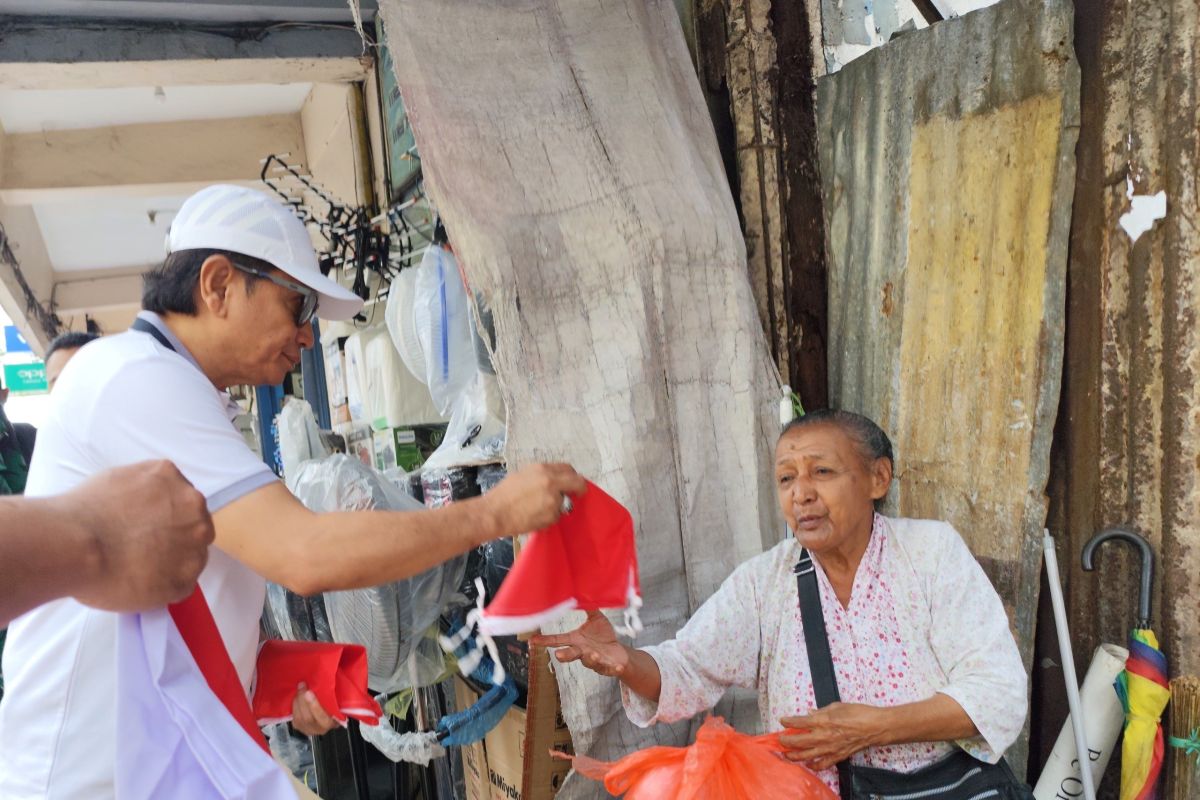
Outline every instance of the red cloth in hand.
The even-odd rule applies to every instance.
[[[291,719],[293,703],[299,683],[304,682],[328,714],[342,723],[350,716],[369,725],[378,724],[383,711],[367,689],[368,662],[365,648],[360,645],[318,642],[269,640],[262,647],[258,655],[255,686],[252,705],[254,714],[260,725]]]
[[[633,520],[629,511],[590,481],[586,492],[572,499],[573,509],[552,526],[532,534],[521,549],[515,563],[481,617],[479,630],[490,636],[532,632],[570,609],[597,610],[607,608],[628,608],[634,612],[640,603]]]

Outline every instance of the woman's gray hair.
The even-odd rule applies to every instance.
[[[820,409],[806,414],[789,422],[783,429],[780,438],[795,430],[816,425],[830,425],[838,428],[856,443],[864,460],[869,464],[880,458],[886,458],[894,465],[895,461],[892,444],[886,433],[873,421],[867,417],[853,412],[834,409]]]

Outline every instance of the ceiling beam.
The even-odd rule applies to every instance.
[[[71,0],[70,0],[0,0],[0,13],[23,16],[58,16],[113,19],[147,19],[208,22],[297,21],[320,22],[350,22],[353,16],[345,0]],[[365,20],[373,20],[377,7],[375,0],[360,0],[360,8]]]
[[[27,206],[8,206],[0,201],[0,223],[20,271],[20,278],[11,265],[0,259],[0,304],[36,352],[43,352],[52,335],[27,308],[26,286],[32,292],[34,301],[44,308],[48,308],[53,284],[53,269],[33,209]]]
[[[11,18],[0,24],[0,89],[86,89],[143,86],[206,85],[251,83],[346,82],[362,81],[373,63],[363,43],[352,27],[298,24],[293,25],[202,27],[163,23],[150,25],[107,21],[91,23],[78,20]]]
[[[140,274],[126,274],[107,277],[99,277],[79,280],[68,278],[56,283],[53,294],[55,310],[63,318],[87,314],[94,315],[105,312],[140,308],[142,292],[142,279]]]
[[[262,159],[271,154],[290,154],[289,162],[304,170],[304,141],[299,114],[284,114],[259,117],[144,124],[6,135],[0,155],[0,200],[13,204],[30,204],[116,193],[141,195],[158,194],[187,194],[215,182],[258,182]]]

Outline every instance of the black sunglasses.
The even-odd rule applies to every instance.
[[[261,270],[243,265],[231,260],[230,263],[238,270],[268,281],[282,287],[298,293],[304,298],[295,316],[295,323],[298,327],[306,325],[311,321],[316,314],[319,300],[319,295],[315,290],[297,283],[280,278]]]

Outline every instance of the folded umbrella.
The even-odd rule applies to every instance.
[[[1155,800],[1158,796],[1158,781],[1163,766],[1164,742],[1161,718],[1170,697],[1167,662],[1150,627],[1151,589],[1153,574],[1153,552],[1144,537],[1130,529],[1115,527],[1099,532],[1085,545],[1082,555],[1083,569],[1089,571],[1094,569],[1093,558],[1095,550],[1100,544],[1111,539],[1124,541],[1138,548],[1142,561],[1141,580],[1137,623],[1130,636],[1128,657],[1125,669],[1118,676],[1114,684],[1126,715],[1122,752],[1120,800]]]

